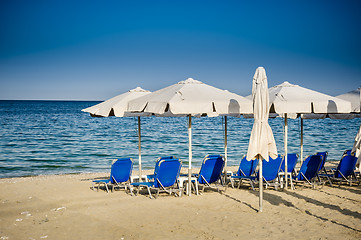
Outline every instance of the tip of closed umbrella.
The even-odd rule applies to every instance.
[[[204,84],[200,81],[196,80],[192,78],[189,78],[183,81],[178,82],[178,84]]]

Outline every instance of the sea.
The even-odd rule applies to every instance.
[[[109,172],[112,161],[117,158],[130,157],[134,159],[134,170],[138,169],[138,118],[130,117],[121,118],[115,117],[99,118],[90,116],[80,110],[99,103],[94,101],[0,101],[0,178],[56,174],[71,174],[93,172]],[[184,117],[141,117],[141,141],[142,169],[153,169],[157,158],[163,156],[175,156],[181,159],[184,166],[188,166],[188,119]],[[345,149],[351,149],[361,121],[360,117],[350,120],[316,119],[304,120],[304,157],[319,151],[328,151],[328,161],[339,161]],[[218,117],[210,118],[206,117],[198,118],[193,117],[192,122],[192,166],[200,168],[203,158],[208,154],[224,154],[224,139],[225,121],[224,117]],[[237,166],[242,158],[247,152],[249,139],[254,119],[227,117],[228,165]],[[288,153],[300,153],[300,119],[288,119]],[[284,120],[281,118],[269,119],[269,123],[273,131],[279,153],[284,154]]]

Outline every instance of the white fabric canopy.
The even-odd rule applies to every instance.
[[[262,163],[262,158],[269,162],[269,156],[275,159],[277,156],[277,150],[275,140],[273,135],[272,130],[268,123],[269,107],[269,101],[268,86],[266,74],[264,67],[258,67],[253,78],[252,93],[253,101],[253,105],[254,123],[251,134],[249,144],[247,155],[247,160],[258,158],[259,160],[259,212],[263,212],[263,186]]]
[[[105,117],[114,116],[119,117],[123,117],[127,116],[127,114],[128,102],[132,100],[146,95],[152,92],[143,89],[139,87],[136,88],[128,91],[128,92],[121,94],[103,102],[88,108],[84,109],[82,109],[83,112],[87,112],[91,114],[93,116]]]
[[[302,118],[307,119],[322,119],[327,117],[336,118],[351,118],[343,114],[351,112],[351,104],[349,101],[341,99],[299,86],[290,83],[286,81],[269,89],[269,93],[270,117],[278,116],[283,117],[285,113],[287,113],[287,117],[293,119],[297,118],[299,114],[302,114]],[[250,95],[245,98],[250,99],[252,95]],[[252,117],[252,115],[247,115],[244,117]]]
[[[361,87],[358,87],[360,88],[354,90],[347,93],[336,96],[338,98],[351,102],[351,112],[356,113],[360,113],[360,100],[361,102],[360,91]]]
[[[178,83],[154,92],[143,97],[138,98],[129,102],[128,109],[131,113],[148,113],[163,117],[172,116],[188,116],[189,157],[188,174],[189,180],[190,182],[192,163],[192,144],[191,117],[194,116],[199,117],[204,116],[213,117],[217,116],[238,115],[245,113],[252,113],[252,102],[243,97],[225,90],[219,89],[190,78],[186,79],[188,80],[178,82]],[[190,189],[191,185],[188,183],[188,193],[190,196]]]
[[[128,110],[132,112],[146,112],[158,115],[164,114],[170,116],[184,116],[188,115],[195,116],[200,116],[205,115],[212,117],[222,115],[235,115],[245,113],[252,113],[252,102],[239,95],[230,92],[226,90],[222,90],[193,79],[189,77],[187,80],[178,82],[178,83],[154,92],[146,96],[130,101]]]
[[[253,80],[252,94],[253,98],[254,124],[251,133],[247,155],[247,159],[250,160],[257,158],[259,155],[267,161],[268,161],[268,155],[275,159],[277,156],[277,149],[272,130],[268,123],[269,107],[269,95],[267,89],[267,79],[266,74],[264,68],[260,67],[256,70]]]
[[[281,84],[273,87],[269,89],[270,101],[270,105],[274,108],[274,112],[279,114],[286,113],[290,114],[291,113],[297,114],[302,113],[345,113],[349,113],[351,110],[351,104],[347,101],[318,92],[295,85],[289,83],[289,82],[285,82]],[[273,109],[270,110],[273,112]]]

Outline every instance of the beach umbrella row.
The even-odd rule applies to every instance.
[[[147,116],[152,115],[162,117],[188,117],[189,157],[188,176],[191,177],[192,149],[192,138],[191,117],[208,117],[225,116],[225,158],[227,162],[227,116],[236,116],[255,117],[255,121],[251,136],[247,156],[247,160],[256,157],[268,160],[268,155],[275,157],[277,151],[272,132],[268,124],[268,116],[280,116],[285,118],[285,147],[286,164],[285,168],[287,172],[287,119],[301,116],[301,160],[302,158],[302,134],[303,118],[323,118],[325,114],[339,116],[343,113],[350,113],[352,110],[349,102],[295,85],[285,82],[267,90],[267,78],[264,68],[258,68],[253,79],[252,96],[247,97],[248,99],[233,93],[213,87],[191,78],[165,88],[159,90],[152,93],[141,88],[137,88],[89,108],[83,109],[84,112],[88,112],[95,117],[104,117],[115,116],[119,117],[132,116],[138,116],[139,160],[139,176],[141,179],[141,145],[140,116]],[[264,131],[268,131],[269,145],[258,148],[256,135],[257,129],[270,129]],[[267,111],[260,113],[260,108],[256,107],[261,104]],[[260,210],[262,210],[261,194],[262,194],[261,184],[260,185]],[[259,94],[261,89],[268,94],[264,96]],[[261,123],[265,123],[264,127],[261,127]],[[262,174],[262,167],[260,164],[260,171]],[[267,119],[264,118],[263,114],[267,115]],[[256,114],[258,119],[262,120],[256,120]],[[261,165],[263,161],[259,161]],[[190,188],[188,192],[190,195]]]

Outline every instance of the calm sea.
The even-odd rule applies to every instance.
[[[138,151],[137,118],[94,118],[80,111],[99,102],[60,101],[0,101],[0,178],[47,174],[56,174],[90,172],[108,172],[112,160],[121,157],[132,157],[134,161],[134,168],[137,168]],[[182,159],[184,165],[188,165],[188,141],[187,118],[170,118],[142,117],[142,154],[143,168],[152,169],[156,160],[159,156],[173,155]],[[321,120],[304,120],[304,156],[320,151],[329,151],[328,160],[339,160],[344,150],[352,148],[355,135],[360,125],[360,119],[346,120],[338,120],[325,119]],[[193,118],[193,146],[193,166],[199,167],[203,157],[207,154],[224,154],[224,120],[221,116],[215,118]],[[241,158],[247,151],[248,143],[253,122],[253,119],[236,118],[228,117],[228,165],[238,165]],[[289,152],[299,153],[300,135],[300,120],[289,120]],[[283,119],[270,119],[269,122],[273,130],[279,153],[283,153]]]

